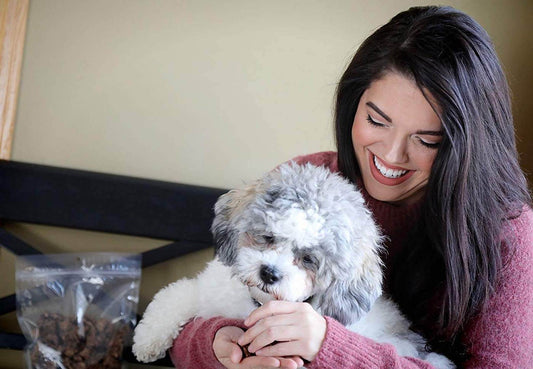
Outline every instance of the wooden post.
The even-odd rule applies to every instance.
[[[0,159],[9,159],[11,155],[11,151],[17,102],[24,44],[27,17],[29,4],[29,0],[0,0]]]

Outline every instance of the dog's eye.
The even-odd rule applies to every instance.
[[[274,243],[275,239],[273,236],[265,235],[257,235],[253,237],[255,243],[260,244],[270,244]]]
[[[316,265],[317,261],[317,260],[314,256],[307,254],[303,256],[302,259],[301,258],[303,264],[307,266],[312,266]]]

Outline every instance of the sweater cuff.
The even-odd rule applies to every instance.
[[[306,365],[308,369],[331,368],[351,368],[355,369],[360,368],[379,368],[381,363],[381,357],[379,346],[375,341],[350,331],[339,322],[330,317],[325,317],[327,325],[326,334],[320,350],[315,358],[310,364]]]
[[[174,341],[173,345],[169,351],[169,355],[173,363],[176,368],[202,368],[206,367],[213,368],[224,368],[215,355],[213,349],[213,343],[215,335],[220,328],[227,326],[234,326],[245,329],[243,320],[218,317],[208,319],[200,318],[196,318],[188,323],[183,329]]]

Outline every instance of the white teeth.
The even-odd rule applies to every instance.
[[[402,176],[408,172],[407,170],[395,170],[387,168],[379,162],[376,156],[374,156],[373,159],[376,167],[382,175],[388,178],[397,178]]]

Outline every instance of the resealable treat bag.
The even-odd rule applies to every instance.
[[[18,321],[28,343],[25,349],[26,368],[45,369],[93,369],[120,368],[123,347],[131,345],[132,330],[135,325],[141,270],[141,257],[136,254],[108,253],[72,253],[22,256],[18,257],[16,263],[16,292]]]

